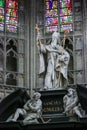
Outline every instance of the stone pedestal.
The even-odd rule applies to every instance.
[[[65,114],[63,114],[64,109],[63,106],[63,99],[64,95],[68,92],[64,89],[59,89],[61,90],[52,90],[44,91],[40,91],[41,95],[42,105],[43,103],[42,108],[42,115],[43,119],[48,120],[50,119],[51,122],[65,121],[68,120],[68,117],[65,116]]]

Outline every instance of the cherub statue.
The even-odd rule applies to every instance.
[[[82,108],[80,103],[79,103],[77,94],[75,89],[71,88],[70,89],[69,87],[68,92],[63,98],[64,108],[64,112],[62,113],[64,113],[68,116],[74,116],[75,113],[78,117],[82,118],[80,117],[84,117],[82,116],[86,113],[85,112]]]
[[[23,107],[24,108],[17,108],[16,112],[14,114],[12,119],[8,120],[9,121],[14,121],[14,122],[18,120],[19,116],[22,115],[24,119],[23,120],[23,124],[25,124],[29,123],[27,124],[32,123],[39,123],[38,120],[38,118],[40,118],[42,110],[42,103],[41,98],[40,100],[41,94],[39,92],[35,92],[33,95],[33,97],[27,101]]]

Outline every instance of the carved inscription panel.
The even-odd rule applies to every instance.
[[[61,96],[59,97],[60,96],[56,97],[55,96],[53,97],[49,97],[49,96],[46,98],[44,98],[43,103],[43,114],[59,114],[63,112],[63,101]]]

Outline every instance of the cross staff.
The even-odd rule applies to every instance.
[[[62,53],[62,57],[64,53],[65,41],[69,32],[69,30],[66,30],[64,33],[63,46]],[[60,78],[61,80],[61,75],[60,71],[61,71],[62,64],[61,63],[60,68],[58,80],[58,84],[59,88],[61,85]]]
[[[37,31],[37,32],[41,29],[38,27],[38,23],[37,25],[36,23],[35,28]]]
[[[39,35],[39,34],[40,29],[37,23],[35,26],[35,28],[37,31],[37,35]],[[40,39],[39,40],[39,36],[38,37],[37,41],[38,39],[38,45],[40,46],[42,43]]]

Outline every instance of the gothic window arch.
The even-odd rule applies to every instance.
[[[25,40],[25,5],[24,0],[0,0],[0,86],[3,86],[0,88],[6,91],[5,89],[10,88],[9,90],[11,90],[13,88],[18,88],[16,87],[25,88],[25,69],[26,64],[25,59],[25,45],[26,47]]]
[[[17,51],[17,41],[14,40],[16,39],[9,39],[7,40],[6,51],[6,69],[8,70],[17,72],[17,56],[18,58]]]

